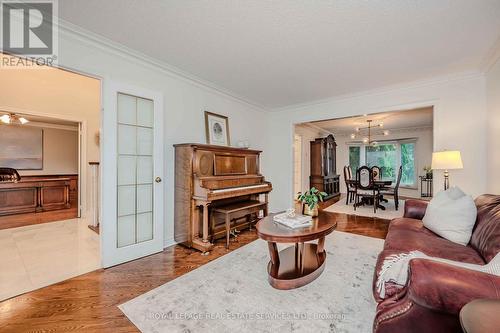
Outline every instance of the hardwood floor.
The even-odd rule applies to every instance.
[[[359,216],[343,214],[344,213],[335,213],[329,212],[329,214],[335,215],[337,220],[337,231],[342,231],[376,238],[385,239],[388,231],[389,221],[384,219]]]
[[[138,296],[223,255],[257,239],[255,229],[240,233],[237,241],[231,241],[229,250],[225,250],[225,243],[223,239],[216,242],[214,250],[207,256],[202,256],[200,252],[177,245],[167,248],[163,252],[104,270],[99,270],[44,288],[22,295],[0,303],[0,332],[66,332],[70,331],[91,332],[138,332],[136,328],[122,313],[116,306]],[[331,213],[336,215],[338,223],[337,230],[385,239],[388,226],[388,220]]]

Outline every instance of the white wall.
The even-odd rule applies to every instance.
[[[174,208],[174,153],[173,144],[185,142],[205,142],[205,134],[204,111],[209,111],[229,116],[229,122],[231,142],[235,144],[240,140],[248,140],[252,148],[263,149],[265,155],[270,153],[266,148],[266,114],[257,107],[167,71],[152,63],[147,58],[139,59],[131,52],[109,47],[99,42],[60,29],[59,54],[59,64],[69,68],[102,77],[105,84],[111,80],[160,92],[164,99],[164,146],[165,156],[164,175],[165,203],[164,207],[165,225],[165,245],[173,244]],[[103,95],[103,100],[116,97]],[[103,221],[103,223],[117,223],[114,221]],[[105,110],[102,112],[115,112],[115,110]],[[101,133],[104,140],[107,133]],[[266,175],[265,165],[262,172]]]
[[[487,192],[495,194],[500,194],[500,178],[499,174],[500,166],[500,58],[496,62],[486,74],[487,86],[487,92],[488,114],[487,122],[488,142],[488,185]]]
[[[397,130],[393,130],[390,135],[383,138],[383,140],[416,139],[415,168],[417,174],[417,189],[403,188],[401,187],[399,192],[401,196],[420,198],[420,181],[418,176],[424,175],[423,167],[431,165],[433,146],[433,130],[430,128],[414,128],[416,129]],[[334,135],[337,143],[337,173],[340,174],[341,192],[346,194],[346,188],[343,173],[343,168],[345,165],[349,165],[349,143],[353,141],[348,135]]]
[[[465,191],[475,196],[485,192],[487,187],[486,170],[486,139],[485,126],[486,120],[485,77],[479,74],[465,75],[387,88],[364,94],[343,97],[308,105],[285,108],[271,113],[268,122],[273,134],[266,150],[266,157],[270,156],[281,162],[273,164],[266,161],[268,167],[266,171],[268,177],[273,183],[273,191],[270,197],[270,209],[274,211],[287,208],[290,204],[293,183],[292,160],[293,125],[299,123],[380,112],[428,106],[434,106],[434,150],[461,150],[465,169],[450,171],[451,183],[460,186]],[[434,189],[441,189],[442,172],[434,171],[435,180]]]
[[[301,158],[302,172],[301,191],[307,191],[310,187],[310,182],[309,178],[310,174],[310,141],[314,141],[315,139],[323,136],[320,131],[311,127],[304,125],[296,125],[295,128],[295,134],[302,136],[302,154]],[[293,193],[293,197],[295,197],[295,193]]]
[[[21,170],[18,172],[22,175],[69,175],[78,174],[78,133],[77,129],[73,130],[43,127],[43,170]]]

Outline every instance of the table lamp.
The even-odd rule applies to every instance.
[[[462,169],[463,167],[460,151],[440,151],[432,153],[432,169],[439,170],[444,170],[444,188],[446,191],[449,187],[449,174],[448,170],[455,169]]]

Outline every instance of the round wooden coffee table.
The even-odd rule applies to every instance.
[[[313,225],[309,227],[294,229],[289,228],[278,223],[273,220],[274,214],[265,217],[256,224],[257,234],[260,238],[268,242],[268,247],[271,259],[268,265],[268,282],[275,288],[284,290],[297,288],[305,285],[315,280],[323,271],[325,266],[326,254],[324,248],[325,236],[334,231],[337,225],[333,214],[320,212],[319,216],[313,219]],[[277,243],[295,243],[295,245],[286,248],[278,252]],[[304,242],[318,240],[317,244]]]

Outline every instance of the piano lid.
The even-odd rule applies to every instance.
[[[175,144],[172,146],[177,147],[184,147],[188,146],[197,149],[209,150],[214,151],[225,151],[244,153],[259,154],[263,152],[260,150],[251,149],[247,148],[235,147],[223,146],[206,144],[196,143],[181,143],[179,144]]]

